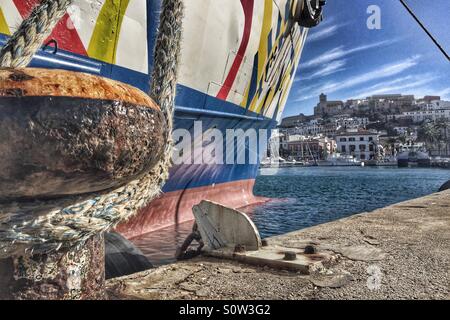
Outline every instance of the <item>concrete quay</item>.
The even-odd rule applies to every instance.
[[[269,245],[301,249],[308,245],[313,245],[320,251],[333,252],[335,256],[334,263],[310,275],[246,264],[202,256],[194,259],[160,267],[125,277],[107,281],[107,291],[110,299],[375,299],[450,299],[450,190],[416,199],[396,204],[380,209],[268,239]]]

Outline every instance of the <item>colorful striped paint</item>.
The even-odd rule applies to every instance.
[[[262,27],[258,52],[259,54],[258,69],[258,73],[257,78],[260,82],[265,72],[265,65],[267,61],[268,53],[268,42],[267,40],[272,27],[273,4],[273,0],[264,0],[264,15]],[[256,108],[257,99],[254,97],[249,109],[254,112]],[[261,86],[257,89],[262,90]]]
[[[117,42],[119,37],[124,15],[129,4],[129,0],[106,0],[101,10],[92,36],[87,50],[89,57],[91,57],[104,62],[115,64]]]
[[[8,35],[11,35],[11,33],[7,24],[2,8],[0,6],[0,33]]]
[[[227,0],[226,5],[216,0],[183,0],[186,8],[180,68],[177,91],[174,128],[187,130],[198,146],[201,136],[209,133],[210,128],[215,128],[225,134],[228,129],[256,130],[259,142],[268,138],[259,134],[261,129],[273,129],[281,114],[291,86],[306,34],[302,28],[295,25],[291,36],[285,37],[286,23],[292,7],[292,0]],[[68,39],[74,39],[74,43],[67,43],[67,49],[55,54],[41,49],[32,66],[44,68],[60,68],[84,72],[90,72],[127,83],[147,91],[151,79],[147,72],[153,62],[151,56],[157,30],[160,5],[159,0],[74,0],[73,5],[81,12],[81,23],[72,34],[62,34],[70,29],[66,23],[75,18],[76,12],[70,12],[60,23],[62,39],[58,39],[58,45]],[[198,202],[200,196],[232,206],[248,205],[252,200],[253,181],[258,169],[258,164],[196,164],[200,158],[199,154],[192,164],[185,164],[173,167],[163,190],[168,196],[163,203],[170,209],[161,211],[158,203],[152,205],[127,227],[144,232],[143,227],[152,227],[156,224],[179,222],[190,214],[192,205]],[[0,33],[13,32],[22,19],[39,0],[0,0],[0,6],[6,19],[2,23],[0,11]],[[195,120],[202,121],[202,132],[195,134]],[[247,152],[244,147],[239,152],[237,144],[234,153]],[[7,37],[1,34],[0,42],[4,43]],[[82,56],[74,54],[83,50],[87,52]],[[265,148],[259,143],[259,154]],[[75,39],[80,34],[82,42]],[[225,142],[223,150],[228,149]],[[141,46],[132,46],[138,42]]]
[[[232,104],[243,113],[256,113],[272,119],[275,112],[282,112],[284,103],[293,74],[297,66],[292,60],[297,60],[301,50],[298,46],[298,41],[303,42],[300,29],[296,27],[296,36],[291,39],[283,37],[294,1],[290,0],[231,0],[224,10],[215,0],[202,0],[200,6],[198,0],[185,0],[186,9],[186,35],[183,40],[187,49],[183,51],[182,59],[191,63],[181,63],[180,84],[207,94],[208,98],[197,102],[199,108],[216,109],[217,105],[211,105],[215,98]],[[142,0],[145,5],[138,6],[129,0],[74,0],[74,7],[80,10],[82,25],[70,28],[72,18],[76,20],[77,11],[68,13],[59,23],[49,39],[55,39],[60,49],[96,60],[104,65],[101,72],[128,82],[133,82],[136,77],[128,74],[128,70],[137,71],[140,77],[148,73],[148,64],[151,48],[144,45],[136,46],[130,45],[144,38],[148,39],[146,32],[149,24],[146,7],[155,0]],[[40,0],[0,0],[0,8],[4,11],[0,18],[0,33],[8,35],[14,32],[14,27],[20,23]],[[202,15],[203,9],[210,15],[218,14],[220,23]],[[202,50],[202,59],[199,59],[191,43],[196,43],[195,47]],[[192,71],[192,64],[205,68],[202,72]],[[294,54],[289,54],[291,44],[295,45]],[[215,37],[218,33],[224,42],[218,42]]]
[[[69,50],[74,53],[82,55],[86,55],[87,54],[83,44],[75,28],[68,28],[68,26],[73,25],[73,22],[68,14],[65,14],[55,27],[52,32],[50,36],[46,39],[44,43],[48,42],[50,40],[56,40],[58,43],[58,48],[65,50]],[[27,18],[35,6],[39,4],[40,0],[30,0],[26,1],[20,0],[12,0],[18,10],[23,19]]]
[[[242,40],[237,54],[230,71],[222,87],[217,96],[217,98],[221,99],[226,100],[227,97],[235,80],[245,55],[250,37],[253,17],[254,0],[240,0],[244,11],[245,18],[245,22]]]

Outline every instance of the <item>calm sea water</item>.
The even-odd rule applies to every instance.
[[[257,178],[254,193],[258,195],[275,199],[260,206],[248,207],[244,209],[254,221],[260,232],[262,238],[281,234],[331,221],[366,211],[369,211],[395,203],[423,196],[437,191],[441,185],[450,179],[450,171],[441,169],[431,169],[384,167],[309,167],[299,168],[261,169]],[[186,223],[181,225],[163,229],[132,240],[155,265],[172,262],[176,246],[181,244],[190,232],[193,223]]]

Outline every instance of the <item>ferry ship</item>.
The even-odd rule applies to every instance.
[[[174,130],[186,129],[196,141],[204,132],[213,128],[221,131],[225,135],[226,129],[270,129],[275,127],[281,115],[294,79],[309,28],[313,27],[321,21],[323,0],[186,0],[181,57],[175,107]],[[153,66],[153,54],[161,6],[161,0],[75,0],[29,66],[39,68],[62,69],[99,75],[129,84],[145,92],[149,91]],[[208,164],[192,162],[175,165],[171,168],[170,177],[164,187],[162,196],[143,208],[128,222],[118,227],[118,231],[129,238],[161,228],[193,219],[192,206],[205,198],[237,209],[263,200],[254,196],[252,192],[259,163],[231,164]],[[0,0],[0,46],[4,43],[40,1],[36,0]],[[202,121],[201,133],[195,130],[194,121]],[[266,151],[261,147],[257,152],[261,154]],[[247,146],[241,146],[244,153]]]

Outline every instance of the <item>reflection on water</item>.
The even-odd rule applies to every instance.
[[[312,167],[310,168],[283,168],[278,170],[268,169],[261,169],[255,186],[254,193],[260,196],[289,199],[289,201],[272,201],[254,208],[250,215],[260,232],[262,237],[267,237],[281,234],[328,222],[359,213],[370,211],[396,203],[424,196],[438,191],[440,186],[450,179],[450,170],[423,168],[371,167]]]
[[[143,253],[151,262],[155,266],[176,262],[175,255],[176,248],[181,245],[188,235],[191,233],[193,222],[189,222],[165,228],[131,239],[131,240]]]
[[[253,192],[257,195],[276,199],[265,204],[243,208],[242,211],[246,212],[256,224],[263,238],[270,236],[281,234],[346,217],[353,214],[369,211],[395,203],[423,196],[437,191],[441,185],[450,179],[450,171],[439,169],[426,169],[355,167],[311,167],[301,168],[261,169]],[[191,230],[192,222],[156,231],[132,240],[155,265],[159,265],[175,261],[174,255],[177,246],[180,246]]]

